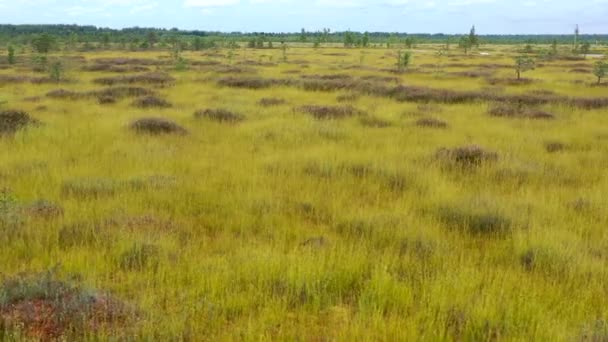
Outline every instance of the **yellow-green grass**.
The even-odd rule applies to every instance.
[[[144,110],[132,106],[130,97],[112,105],[98,105],[95,98],[73,100],[45,98],[44,93],[59,88],[82,91],[102,88],[91,80],[116,73],[83,72],[76,66],[67,67],[71,83],[34,85],[29,83],[0,85],[3,108],[24,109],[44,124],[0,139],[0,188],[8,188],[20,206],[42,199],[61,205],[64,216],[48,220],[24,216],[25,223],[0,238],[0,270],[6,278],[21,272],[40,272],[58,265],[60,278],[78,274],[86,286],[110,292],[142,312],[128,334],[143,339],[244,340],[577,340],[586,337],[608,338],[608,248],[607,213],[608,120],[605,109],[586,110],[557,103],[540,107],[556,116],[553,121],[493,117],[487,114],[488,102],[424,105],[364,94],[350,104],[368,114],[392,123],[388,128],[362,126],[358,117],[320,121],[293,109],[303,105],[337,105],[336,97],[349,92],[310,92],[291,86],[254,90],[218,87],[216,80],[230,74],[218,74],[213,67],[195,67],[179,72],[163,65],[177,81],[171,86],[153,89],[173,104],[173,108]],[[512,64],[512,47],[498,47],[496,55],[436,57],[437,46],[419,46],[410,71],[399,75],[382,70],[394,68],[396,50],[367,49],[361,65],[361,50],[333,48],[289,48],[287,64],[282,61],[282,50],[236,50],[233,65],[254,70],[250,77],[299,79],[300,75],[378,75],[398,77],[402,84],[454,90],[480,90],[489,87],[485,79],[449,75],[450,71],[479,70],[473,66],[450,67],[446,64]],[[506,94],[545,90],[572,97],[606,97],[606,87],[592,87],[593,75],[568,73],[563,67],[545,66],[523,75],[536,81],[528,85],[499,85]],[[437,158],[436,150],[476,144],[499,155],[498,160],[475,167],[450,167]],[[141,136],[129,130],[129,122],[145,116],[171,118],[190,132],[184,136]],[[444,215],[451,211],[503,217],[511,223],[507,235],[467,233],[467,222]],[[121,267],[121,256],[135,245],[154,244],[160,249],[154,264],[140,270]],[[221,107],[246,116],[246,121],[232,125],[193,118],[196,110]],[[80,197],[64,192],[71,182],[111,184],[114,193]],[[97,52],[83,54],[89,61],[101,57],[157,58],[162,52]],[[66,240],[66,226],[98,233],[96,241]],[[421,128],[414,123],[422,117],[434,117],[449,123],[446,129]],[[256,103],[263,97],[283,97],[287,104],[263,108]],[[213,59],[228,65],[228,59],[190,52],[183,54],[189,61]],[[564,151],[548,154],[544,144],[557,141],[567,145]],[[161,180],[157,186],[130,187],[133,181],[146,182],[151,176]],[[516,72],[506,67],[495,70],[497,78],[513,78]],[[267,62],[271,54],[271,66],[239,65],[244,59]],[[43,96],[39,103],[23,101],[28,96]],[[558,61],[545,64],[593,63],[589,61]],[[438,61],[445,66],[423,68]],[[121,333],[106,331],[105,339]]]

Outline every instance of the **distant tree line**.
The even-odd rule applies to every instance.
[[[93,49],[110,47],[127,49],[172,48],[179,44],[181,49],[199,50],[221,46],[233,46],[237,41],[257,48],[279,46],[285,43],[312,43],[316,47],[323,43],[337,43],[349,47],[358,47],[402,45],[408,48],[420,43],[448,44],[452,42],[467,50],[479,44],[573,44],[573,35],[476,35],[473,27],[472,36],[437,34],[374,32],[356,32],[350,31],[336,32],[326,29],[315,31],[307,31],[303,28],[300,32],[288,33],[256,32],[228,32],[206,31],[135,27],[120,29],[114,29],[91,26],[67,25],[0,25],[0,46],[17,45],[31,45],[40,50],[68,48]],[[575,45],[584,52],[592,44],[608,44],[608,35],[586,35],[577,33]]]

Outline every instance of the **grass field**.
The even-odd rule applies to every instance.
[[[63,61],[66,79],[56,84],[33,72],[27,56],[20,55],[17,65],[0,64],[0,111],[21,110],[37,121],[16,130],[6,129],[0,141],[0,287],[0,339],[34,338],[204,340],[569,340],[604,341],[608,339],[608,177],[608,88],[596,85],[591,69],[595,59],[542,61],[519,82],[514,82],[514,46],[486,47],[488,54],[437,56],[437,46],[418,46],[411,65],[403,74],[394,72],[397,50],[291,47],[284,58],[281,50],[236,49],[182,54],[190,66],[178,72],[167,52],[97,52],[52,55]],[[169,119],[144,122],[133,129],[136,120],[149,117]]]

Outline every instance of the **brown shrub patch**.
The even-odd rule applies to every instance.
[[[447,128],[448,126],[447,122],[440,120],[436,118],[428,117],[424,118],[423,118],[416,120],[415,124],[420,127],[437,128]]]
[[[130,128],[137,133],[144,134],[158,135],[167,134],[178,134],[183,135],[187,134],[187,130],[180,126],[176,123],[167,119],[150,117],[151,118],[143,118],[136,120],[130,124]]]
[[[285,82],[280,80],[273,79],[253,78],[244,78],[232,77],[222,78],[223,79],[218,80],[218,85],[236,88],[257,89],[269,88],[269,87],[278,85],[285,84]]]
[[[360,119],[361,126],[362,125],[367,127],[378,128],[386,128],[392,126],[392,122],[385,120],[372,116],[365,116]]]
[[[111,97],[116,98],[133,97],[154,96],[155,92],[146,88],[129,86],[119,86],[117,87],[112,87],[94,91],[90,92],[90,94],[99,97]]]
[[[490,85],[504,85],[508,86],[527,85],[531,84],[535,81],[533,79],[525,78],[518,79],[512,78],[488,78],[487,81]]]
[[[539,110],[526,108],[526,107],[520,104],[504,103],[499,103],[493,105],[489,107],[488,112],[489,115],[497,117],[523,118],[532,119],[554,119],[555,117],[553,114]]]
[[[75,92],[70,90],[62,89],[55,89],[57,90],[52,90],[46,93],[46,96],[51,98],[60,99],[76,99],[83,98],[85,95],[81,93]]]
[[[478,166],[486,162],[496,161],[499,158],[497,153],[488,151],[477,145],[470,145],[466,146],[449,149],[443,147],[436,152],[436,157],[441,161],[465,167]]]
[[[362,112],[352,106],[333,106],[311,105],[304,105],[306,106],[301,106],[295,109],[297,111],[310,114],[317,119],[339,119],[353,116],[362,114]]]
[[[154,84],[163,86],[175,82],[175,79],[168,74],[160,72],[154,72],[150,73],[145,73],[141,74],[111,77],[97,78],[92,82],[96,83],[110,86],[118,84],[130,84],[137,83]]]
[[[204,118],[215,121],[229,123],[235,123],[244,121],[246,119],[243,115],[236,113],[223,109],[207,109],[205,110],[200,110],[194,113],[195,118]]]
[[[166,100],[155,96],[144,96],[146,97],[139,98],[134,101],[133,101],[132,105],[141,108],[167,108],[172,107],[172,104]]]
[[[337,96],[336,99],[339,102],[353,102],[359,99],[360,96],[356,94],[352,93],[348,93],[350,94],[345,94]]]
[[[263,98],[258,101],[259,106],[268,107],[273,106],[282,105],[286,103],[286,100],[281,98]]]
[[[564,143],[556,141],[549,141],[544,144],[545,150],[549,153],[553,153],[560,152],[566,149],[567,147]]]
[[[5,110],[0,112],[0,135],[7,134],[13,134],[19,130],[29,125],[37,124],[39,122],[32,118],[27,112],[18,110]]]

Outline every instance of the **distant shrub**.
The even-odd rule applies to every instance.
[[[280,85],[282,82],[278,80],[257,78],[247,78],[229,77],[218,80],[218,84],[221,86],[224,86],[236,88],[259,89],[268,88],[272,86]]]
[[[32,118],[27,112],[19,110],[5,110],[0,112],[0,135],[13,134],[29,125],[36,124],[39,122]]]
[[[356,94],[352,93],[348,93],[350,94],[345,94],[337,96],[336,100],[339,102],[353,102],[359,99],[360,96]]]
[[[166,100],[155,96],[150,95],[152,96],[147,96],[139,98],[132,102],[132,105],[141,108],[167,108],[172,107],[172,104]]]
[[[549,141],[544,144],[545,150],[549,153],[554,153],[562,151],[566,149],[567,147],[564,143],[556,141]]]
[[[282,105],[286,103],[286,100],[281,98],[263,98],[258,101],[259,106],[268,107],[273,106]]]
[[[512,227],[512,223],[510,219],[498,213],[481,211],[478,209],[471,209],[459,207],[445,206],[438,209],[438,217],[447,227],[461,230],[473,236],[503,236],[510,232]]]
[[[84,97],[85,95],[74,91],[63,89],[56,89],[48,92],[46,94],[47,97],[59,99],[78,99]]]
[[[236,113],[230,111],[225,109],[207,109],[203,110],[195,111],[195,118],[203,118],[215,121],[227,123],[236,123],[244,121],[246,119],[243,115]]]
[[[427,118],[423,118],[416,120],[415,124],[420,127],[437,128],[447,128],[448,126],[447,122],[435,118],[429,117],[425,117]]]
[[[136,120],[130,124],[130,128],[137,133],[141,133],[154,135],[169,134],[187,134],[187,130],[180,126],[174,122],[166,119],[150,117],[151,118],[143,118]]]
[[[478,166],[486,162],[491,162],[498,159],[498,153],[487,151],[481,147],[476,145],[469,145],[467,146],[459,147],[450,149],[444,148],[439,149],[436,153],[436,157],[441,161],[460,166],[467,167]]]
[[[113,104],[117,102],[117,100],[115,97],[104,95],[97,97],[98,102],[100,105],[107,104]]]
[[[553,114],[540,110],[526,108],[526,107],[520,104],[514,103],[499,103],[493,105],[489,107],[488,112],[489,115],[499,117],[523,118],[532,119],[541,119],[548,120],[555,119],[555,116]]]
[[[366,127],[377,128],[385,128],[390,127],[392,126],[392,122],[372,116],[364,116],[359,120],[361,124],[362,125]]]
[[[175,79],[168,74],[160,72],[153,72],[151,73],[147,73],[132,75],[112,77],[98,78],[92,82],[105,85],[125,84],[140,83],[162,85],[167,85],[175,82]]]
[[[333,106],[311,105],[307,105],[296,108],[296,111],[307,113],[311,115],[317,119],[338,119],[350,117],[362,114],[359,110],[352,106]]]
[[[112,87],[94,91],[89,93],[93,95],[99,97],[111,97],[116,98],[133,97],[137,97],[154,96],[155,92],[146,88],[129,86],[120,86],[116,87]]]

